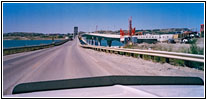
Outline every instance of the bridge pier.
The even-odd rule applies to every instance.
[[[101,46],[101,38],[99,36],[97,42],[98,40],[98,46]]]
[[[89,41],[87,41],[89,45],[90,43],[90,39],[86,39]]]
[[[95,44],[96,45],[98,46],[99,44],[98,37],[96,37]]]
[[[94,38],[93,36],[91,40],[93,40],[91,42],[92,44],[90,45],[94,45]]]
[[[91,38],[90,37],[86,37],[86,40],[88,44],[91,44]]]
[[[90,44],[90,39],[87,39],[88,44]]]
[[[107,44],[110,48],[111,47],[112,41],[113,40],[107,40]]]

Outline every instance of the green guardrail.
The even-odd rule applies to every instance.
[[[72,39],[66,39],[68,40],[64,40],[49,44],[43,45],[28,46],[20,47],[7,48],[3,49],[3,55],[7,55],[19,53],[24,52],[32,51],[41,49],[48,48],[61,45],[71,40]]]

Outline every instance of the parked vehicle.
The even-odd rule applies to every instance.
[[[190,43],[191,40],[192,42],[192,38],[190,36],[186,36],[188,37],[185,37],[181,39],[181,43]]]
[[[192,32],[190,35],[191,38],[199,38],[200,37],[198,32]]]
[[[174,39],[168,39],[168,43],[176,43]]]

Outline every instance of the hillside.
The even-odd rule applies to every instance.
[[[11,33],[4,33],[3,35],[3,39],[6,40],[50,40],[55,39],[60,40],[58,39],[63,39],[67,36],[69,35],[65,34],[58,34],[60,33],[52,34],[37,33],[34,33],[30,32],[32,33],[26,32],[13,32]]]
[[[143,34],[173,34],[177,32],[186,31],[190,31],[190,29],[186,28],[169,28],[165,29],[152,29],[140,30],[136,30],[136,33],[134,34],[138,34],[138,32],[143,32]],[[120,34],[120,31],[119,30],[115,31],[105,30],[98,30],[100,31],[95,31],[95,32],[103,34]],[[122,30],[126,33],[128,33],[128,30]]]

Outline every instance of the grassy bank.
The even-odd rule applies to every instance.
[[[192,39],[194,40],[190,42],[192,43],[186,44],[182,44],[178,43],[174,44],[168,43],[161,43],[151,44],[145,43],[130,45],[126,45],[125,48],[137,49],[150,50],[166,51],[170,52],[174,52],[187,53],[198,54],[203,55],[204,47],[204,38],[194,38],[196,39]],[[198,53],[194,52],[196,53],[192,53],[191,51],[192,45],[193,43],[194,47],[197,47],[194,49],[197,49]]]

